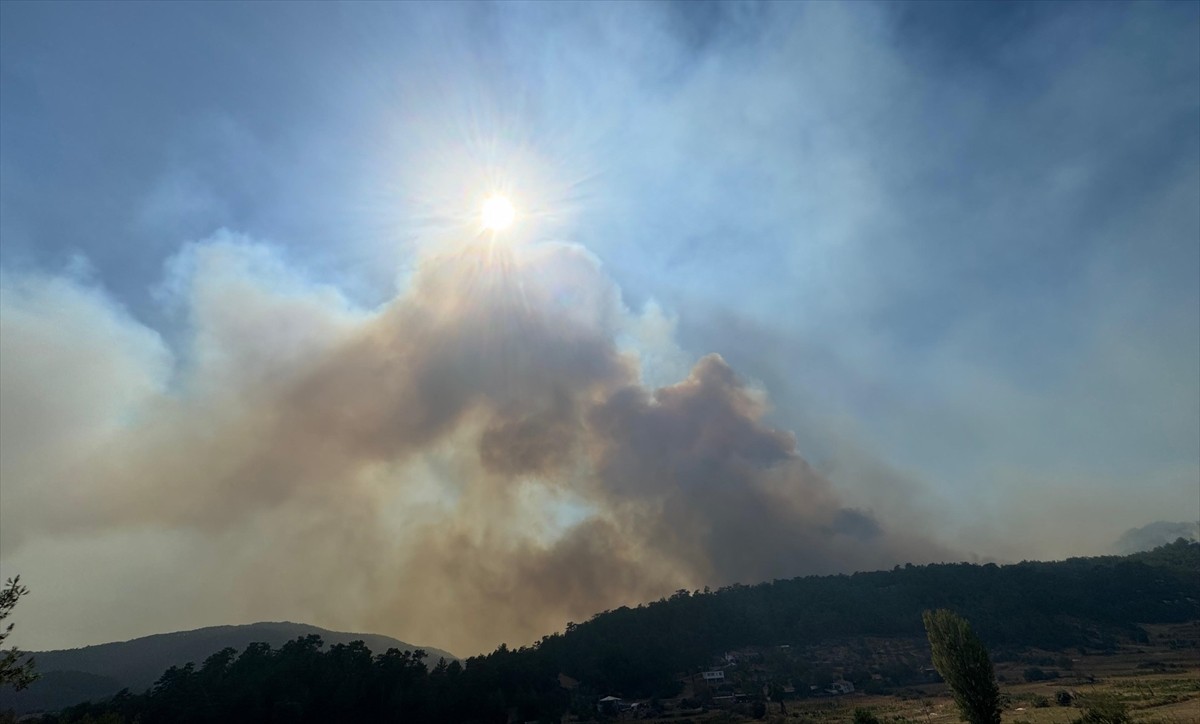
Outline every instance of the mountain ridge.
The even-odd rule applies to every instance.
[[[424,650],[430,662],[459,660],[452,654],[440,649],[415,645],[381,634],[332,631],[308,624],[285,621],[266,621],[249,624],[219,625],[181,631],[152,634],[131,639],[74,648],[30,652],[43,678],[24,691],[0,690],[0,711],[11,708],[21,711],[48,710],[75,703],[79,699],[73,698],[75,686],[82,681],[90,698],[110,695],[126,688],[138,694],[154,684],[167,668],[193,663],[198,666],[209,656],[224,648],[243,649],[252,642],[266,643],[274,648],[299,637],[314,634],[319,635],[327,646],[362,640],[373,653],[381,654],[391,648],[407,651]]]

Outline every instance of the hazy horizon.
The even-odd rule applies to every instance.
[[[0,577],[19,575],[32,591],[16,613],[12,642],[25,649],[65,648],[214,625],[290,620],[335,630],[378,633],[467,656],[505,643],[522,645],[599,611],[688,589],[934,561],[1013,561],[1125,552],[1189,530],[1200,517],[1200,4],[661,3],[657,4],[0,4],[0,16]],[[512,201],[512,226],[483,229],[480,209],[497,194]]]

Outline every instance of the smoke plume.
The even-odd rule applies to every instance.
[[[188,319],[184,340],[171,346],[82,281],[47,277],[4,277],[2,345],[4,553],[59,539],[86,539],[134,529],[184,535],[191,541],[175,575],[179,581],[203,575],[217,592],[194,603],[250,618],[281,618],[284,609],[325,625],[366,628],[468,654],[505,642],[522,644],[600,610],[659,597],[676,589],[885,566],[944,555],[930,541],[893,532],[870,512],[846,507],[835,490],[797,454],[795,437],[764,422],[768,400],[715,353],[700,358],[684,380],[653,390],[642,384],[638,349],[626,345],[635,317],[592,255],[560,243],[505,247],[478,241],[426,255],[406,289],[379,310],[358,310],[333,289],[307,283],[264,248],[227,236],[189,247],[175,263],[171,292]]]

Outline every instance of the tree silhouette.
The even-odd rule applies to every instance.
[[[1000,724],[999,694],[992,664],[986,649],[965,619],[950,610],[941,609],[923,612],[923,619],[932,651],[933,664],[951,688],[961,719],[972,724]]]
[[[12,631],[14,624],[10,623],[0,631],[0,686],[11,685],[17,690],[23,690],[39,677],[34,669],[34,662],[32,656],[20,661],[26,654],[15,647],[4,652],[2,645]],[[0,592],[0,623],[8,618],[19,599],[28,593],[28,588],[19,584],[20,576],[7,580],[5,586]]]

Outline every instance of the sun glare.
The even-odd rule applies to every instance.
[[[493,231],[499,231],[508,227],[513,223],[515,216],[515,211],[508,199],[499,195],[493,195],[485,201],[482,210],[482,223],[484,228]]]

